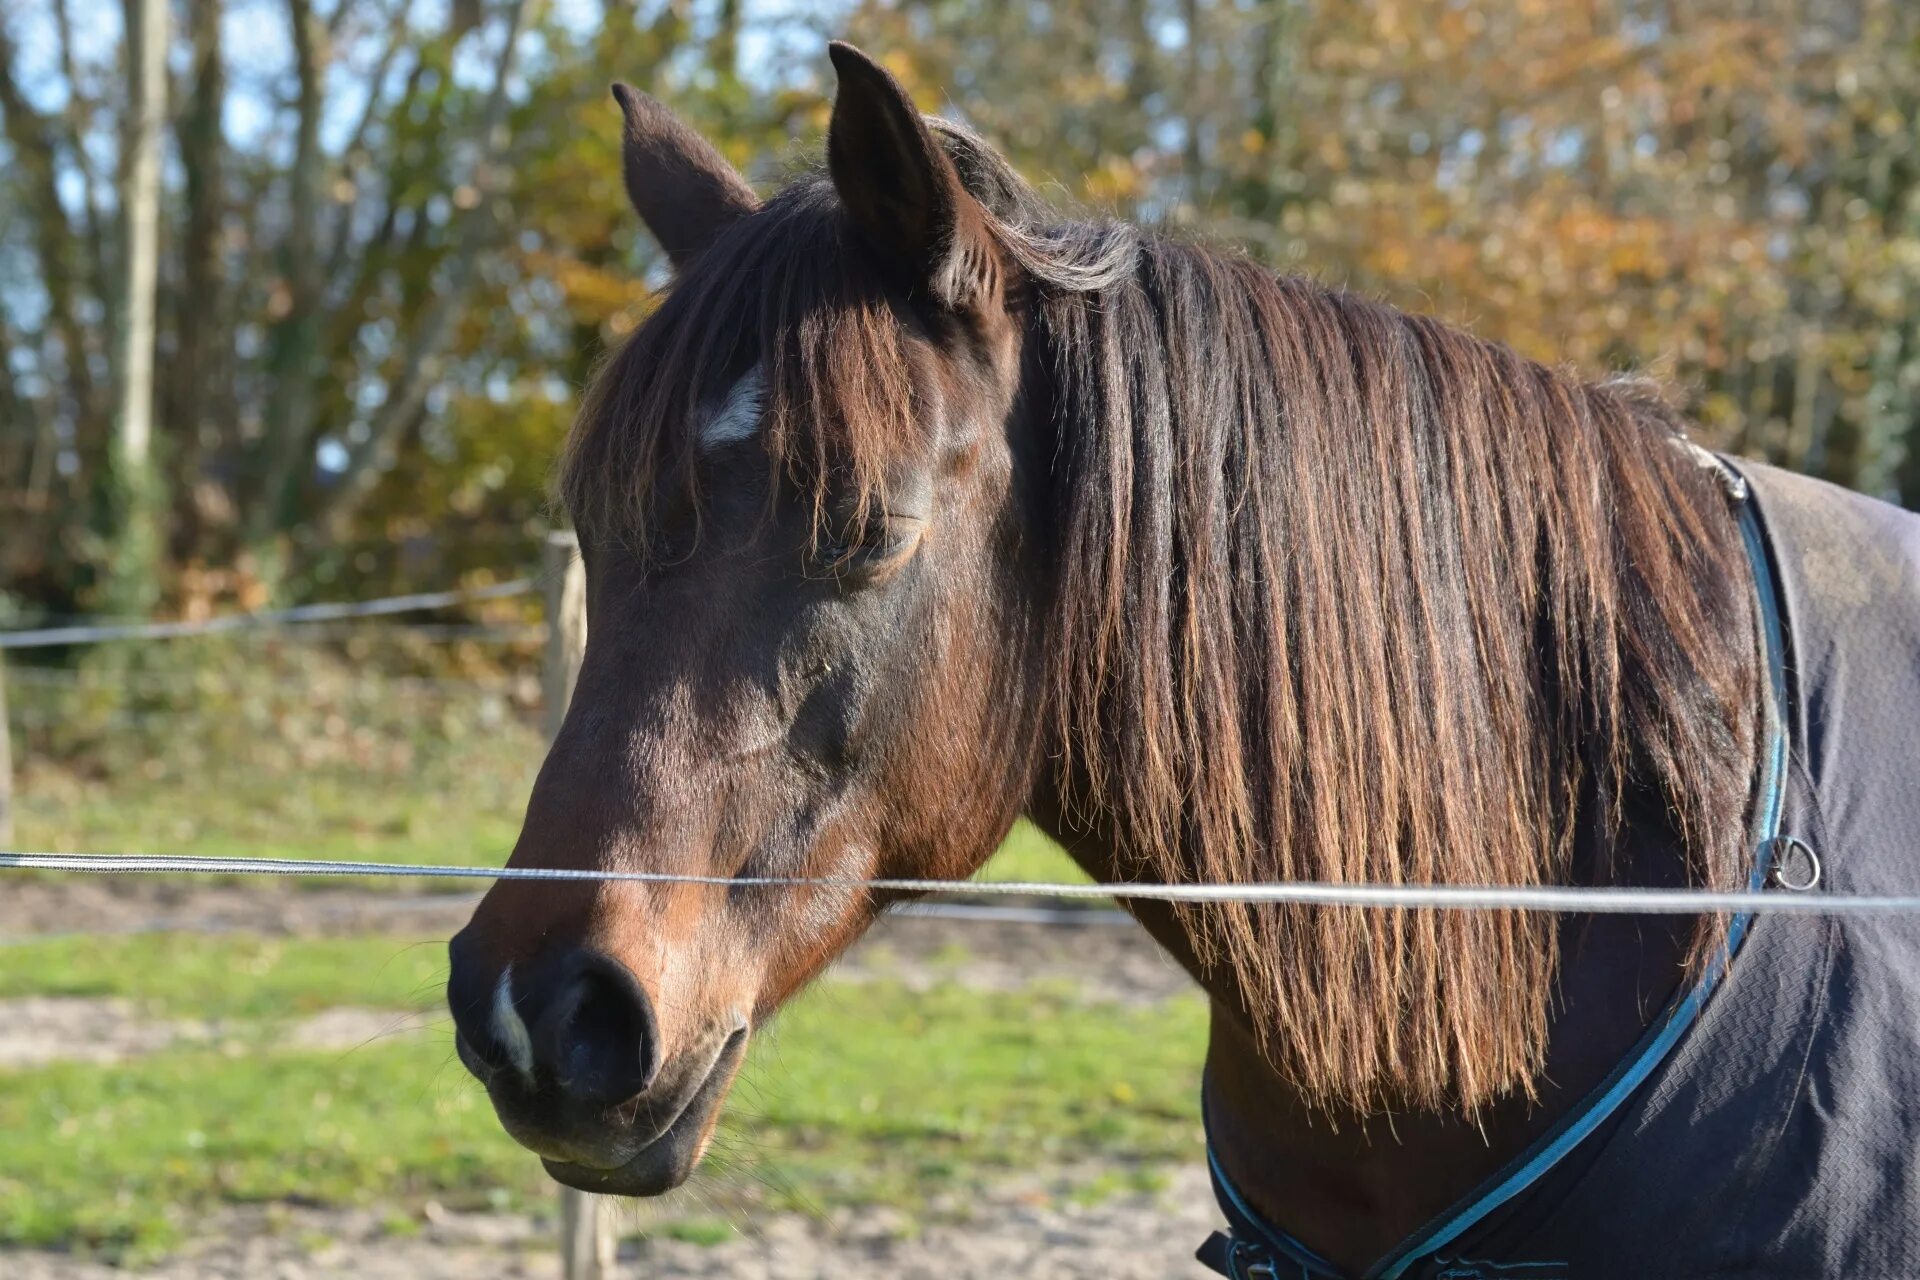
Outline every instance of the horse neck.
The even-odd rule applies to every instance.
[[[1560,999],[1551,1024],[1537,1097],[1511,1096],[1474,1111],[1331,1112],[1303,1094],[1264,1058],[1248,1020],[1248,1002],[1230,968],[1205,962],[1205,949],[1179,914],[1165,903],[1129,899],[1125,905],[1161,947],[1186,968],[1209,997],[1212,1013],[1204,1084],[1210,1144],[1238,1191],[1263,1215],[1354,1275],[1361,1273],[1387,1250],[1515,1158],[1596,1086],[1640,1037],[1649,1018],[1664,1008],[1685,972],[1693,921],[1682,917],[1603,916],[1563,920],[1559,934]],[[1588,806],[1575,859],[1575,882],[1681,886],[1688,878],[1679,840],[1655,812],[1636,812],[1619,826],[1601,822]],[[1030,808],[1031,820],[1059,841],[1096,882],[1113,883],[1129,879],[1118,852],[1126,842],[1110,823],[1066,821],[1053,788],[1043,787]]]

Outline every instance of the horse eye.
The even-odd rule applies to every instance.
[[[920,519],[883,513],[868,521],[864,528],[840,536],[822,539],[812,550],[810,560],[818,571],[844,578],[870,579],[902,564],[919,545],[924,526]]]

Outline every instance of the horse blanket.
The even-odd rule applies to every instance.
[[[1685,1031],[1644,1078],[1583,1138],[1557,1153],[1519,1192],[1493,1203],[1476,1191],[1436,1234],[1424,1231],[1368,1272],[1366,1280],[1905,1280],[1920,1277],[1920,918],[1913,915],[1760,915],[1748,921],[1737,952]],[[1773,869],[1778,892],[1920,893],[1920,515],[1760,464],[1739,463],[1758,543],[1771,567],[1783,635],[1785,764],[1777,834],[1757,855],[1787,854]],[[1330,1279],[1340,1274],[1250,1214],[1216,1168],[1216,1186],[1240,1244],[1209,1259],[1232,1275]]]

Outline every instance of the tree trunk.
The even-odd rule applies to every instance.
[[[227,92],[220,27],[222,0],[189,0],[188,11],[192,54],[188,75],[190,95],[178,129],[186,208],[180,251],[180,285],[174,311],[176,349],[170,372],[166,422],[177,453],[176,484],[185,492],[199,481],[205,457],[233,444],[231,425],[214,421],[215,388],[226,385],[223,350],[228,344],[227,286],[220,243],[227,197],[224,190],[225,142],[221,122]],[[204,536],[196,529],[191,541],[201,543]]]
[[[109,578],[110,607],[116,611],[144,614],[158,598],[163,497],[152,462],[154,322],[160,223],[160,150],[166,107],[167,0],[133,0],[128,52],[134,73],[125,187],[123,194],[126,251],[120,389],[112,464],[117,511]]]
[[[316,249],[324,168],[318,136],[324,108],[320,42],[325,38],[308,0],[287,0],[297,82],[295,150],[288,181],[288,232],[283,246],[279,304],[287,308],[275,336],[259,486],[246,519],[248,544],[259,557],[270,579],[278,576],[273,544],[288,519],[294,493],[310,462],[312,409],[316,381],[321,372],[319,354],[321,263]]]

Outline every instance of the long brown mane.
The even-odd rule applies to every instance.
[[[941,136],[1024,280],[1028,356],[1046,391],[1053,568],[1045,738],[1071,811],[1120,842],[1121,866],[1144,880],[1527,884],[1569,883],[1577,831],[1622,831],[1624,815],[1652,813],[1681,838],[1693,883],[1725,887],[1736,880],[1754,739],[1755,660],[1739,542],[1712,481],[1666,443],[1680,424],[1663,402],[1637,385],[1583,382],[1447,327],[1225,254],[1055,213],[973,138],[944,126]],[[825,180],[805,178],[709,249],[594,387],[569,449],[562,483],[577,519],[643,528],[668,476],[689,487],[693,407],[757,354],[769,367],[769,450],[819,506],[829,482],[872,487],[914,411],[895,320],[855,252]],[[1205,955],[1232,970],[1270,1059],[1309,1096],[1331,1105],[1479,1106],[1538,1079],[1557,972],[1554,922],[1518,913],[1373,912],[1224,905],[1193,909],[1188,922]]]

